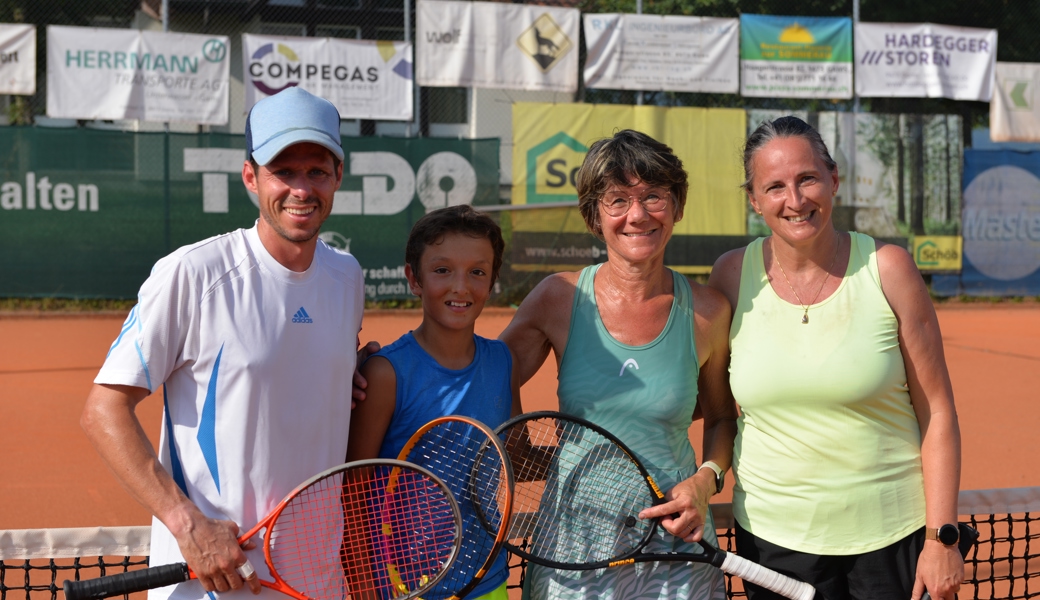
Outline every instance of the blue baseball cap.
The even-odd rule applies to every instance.
[[[247,118],[245,130],[247,159],[252,158],[258,165],[266,165],[287,147],[298,143],[311,142],[327,148],[342,162],[344,156],[340,136],[340,115],[334,105],[327,100],[294,86],[259,101],[252,107]]]

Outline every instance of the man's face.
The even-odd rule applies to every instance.
[[[342,162],[337,166],[330,151],[317,144],[305,142],[288,147],[266,165],[254,170],[250,163],[246,163],[243,172],[243,180],[247,188],[258,196],[262,225],[266,224],[278,237],[292,243],[303,243],[311,241],[318,233],[322,224],[331,212],[335,192],[339,187],[342,176]]]

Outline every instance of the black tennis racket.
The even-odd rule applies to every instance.
[[[461,541],[461,518],[455,498],[444,483],[426,469],[397,460],[365,460],[341,465],[310,478],[280,502],[268,516],[238,539],[241,544],[264,530],[262,546],[272,580],[260,579],[261,584],[298,600],[341,600],[345,598],[416,598],[430,589],[444,577],[457,556]],[[195,578],[186,563],[176,563],[88,580],[63,582],[66,600],[100,599],[176,584]]]
[[[811,600],[815,593],[813,587],[701,541],[702,553],[650,553],[645,551],[659,524],[657,520],[641,520],[636,516],[645,508],[665,502],[664,495],[653,478],[630,450],[616,437],[591,422],[556,412],[545,411],[525,414],[511,419],[496,430],[505,443],[517,481],[513,501],[513,518],[506,544],[510,551],[532,562],[557,569],[583,570],[614,567],[638,562],[679,561],[711,564],[725,572],[794,600]]]
[[[462,516],[462,542],[459,557],[439,584],[422,595],[424,600],[456,600],[465,597],[477,587],[492,566],[503,547],[512,510],[513,474],[504,446],[493,430],[476,419],[455,415],[436,419],[425,425],[410,438],[399,454],[399,459],[425,467],[438,476],[454,494]]]

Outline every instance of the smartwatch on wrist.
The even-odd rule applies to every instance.
[[[955,524],[945,524],[937,529],[925,527],[925,540],[937,540],[945,546],[949,547],[957,545],[960,536],[959,527]]]
[[[724,486],[724,481],[725,471],[713,461],[704,461],[697,471],[707,468],[713,471],[715,475],[715,480],[716,488],[714,493],[717,494],[721,492]]]

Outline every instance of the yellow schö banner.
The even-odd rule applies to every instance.
[[[746,231],[745,196],[739,185],[743,179],[741,152],[746,130],[746,112],[741,109],[574,104],[518,103],[513,105],[513,204],[535,204],[576,201],[574,174],[592,143],[623,129],[637,130],[669,145],[682,161],[689,176],[690,187],[684,217],[674,230],[676,235],[744,235]],[[513,217],[516,230],[585,232],[584,223],[574,208],[542,211],[518,211]],[[561,230],[561,218],[565,216],[565,226]]]
[[[962,270],[963,246],[963,238],[959,236],[913,236],[913,254],[916,264],[920,271],[925,272],[935,271],[939,272],[958,271]]]

